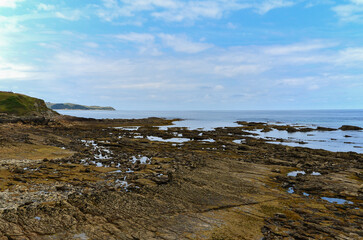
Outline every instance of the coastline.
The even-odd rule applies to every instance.
[[[117,111],[116,109],[110,110],[112,109],[53,109],[51,110],[58,111]]]
[[[0,229],[0,235],[32,239],[76,239],[81,237],[95,239],[131,239],[136,237],[140,239],[261,239],[276,239],[281,236],[288,237],[330,238],[336,236],[346,236],[352,239],[361,237],[363,197],[361,166],[363,162],[363,155],[350,152],[331,152],[323,150],[275,145],[253,137],[250,124],[234,127],[218,128],[213,131],[193,130],[173,126],[161,131],[158,126],[170,126],[173,121],[159,118],[106,120],[86,119],[67,116],[44,125],[18,124],[0,124],[1,136],[8,143],[3,145],[1,152],[2,191],[0,221],[11,224],[12,228],[5,230]],[[18,160],[8,159],[11,153],[21,154]],[[316,220],[325,218],[323,226],[319,228]],[[340,199],[344,204],[331,203],[330,199]],[[25,162],[21,159],[34,159]],[[26,145],[28,150],[21,151]]]

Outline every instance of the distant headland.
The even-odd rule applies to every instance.
[[[105,107],[97,106],[87,106],[78,104],[68,103],[53,103],[47,102],[46,104],[48,108],[52,109],[53,110],[100,110],[115,111],[115,109],[114,108],[109,106]]]

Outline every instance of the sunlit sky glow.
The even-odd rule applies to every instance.
[[[53,102],[70,102],[91,105],[111,105],[118,109],[184,110],[300,109],[345,109],[363,108],[363,0],[149,0],[0,0],[0,90],[19,92]]]

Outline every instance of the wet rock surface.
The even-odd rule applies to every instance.
[[[218,128],[212,131],[191,130],[172,127],[161,131],[158,126],[171,125],[171,120],[153,118],[138,120],[105,120],[85,119],[62,116],[46,125],[38,125],[22,123],[0,125],[1,144],[0,149],[0,239],[262,239],[361,239],[363,235],[363,155],[351,152],[340,153],[270,144],[261,139],[255,139],[248,130],[256,127],[268,131],[270,127],[263,123],[245,123],[240,127]],[[279,126],[288,131],[296,131],[289,126]],[[337,204],[330,199],[342,199]]]

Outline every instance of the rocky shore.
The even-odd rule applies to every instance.
[[[122,120],[99,120],[60,116],[44,122],[30,121],[1,122],[0,127],[0,239],[172,239],[363,239],[363,155],[352,152],[333,152],[271,144],[262,139],[256,139],[248,130],[263,129],[267,131],[272,127],[262,123],[241,122],[239,127],[218,128],[212,131],[191,130],[172,127],[162,131],[159,126],[172,125],[173,120],[155,118]],[[276,125],[271,128],[287,131],[311,131],[303,128]]]

